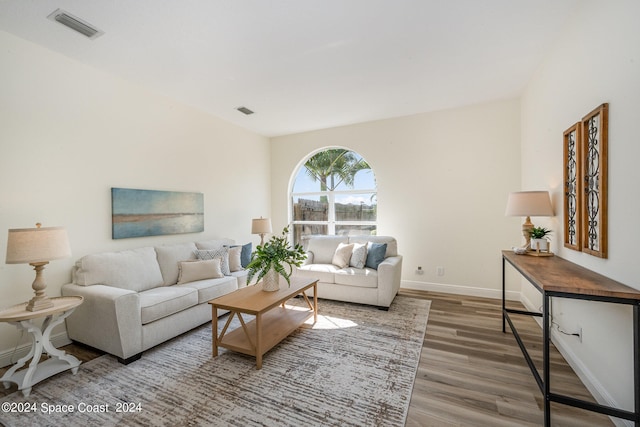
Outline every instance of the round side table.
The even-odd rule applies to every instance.
[[[52,298],[53,307],[33,312],[26,310],[27,303],[18,304],[0,311],[0,322],[7,322],[29,333],[32,339],[32,346],[30,352],[15,363],[0,379],[5,388],[9,388],[11,382],[16,384],[25,397],[29,396],[33,385],[60,372],[70,369],[75,376],[81,362],[75,357],[55,348],[50,340],[52,330],[66,319],[83,301],[83,297],[72,296]],[[43,352],[49,354],[49,360],[39,363]],[[35,319],[45,318],[41,327],[36,324]],[[29,367],[18,372],[30,359]]]

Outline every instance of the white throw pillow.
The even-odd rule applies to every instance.
[[[208,260],[218,258],[220,259],[222,273],[227,276],[229,276],[231,272],[229,266],[229,247],[221,247],[221,248],[210,250],[196,250],[195,253],[196,257],[200,260]]]
[[[242,246],[235,246],[229,248],[229,266],[230,272],[240,271],[243,269],[241,260]]]
[[[180,270],[177,284],[181,284],[201,280],[224,277],[221,270],[221,265],[220,258],[215,258],[215,259],[199,261],[184,261],[179,263],[179,270]]]
[[[353,249],[349,265],[356,268],[361,269],[365,267],[367,256],[367,243],[355,243]]]
[[[348,266],[352,255],[354,244],[339,243],[339,244],[333,256],[332,263],[340,268],[344,268]]]

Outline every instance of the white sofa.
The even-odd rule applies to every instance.
[[[66,321],[68,335],[70,339],[112,354],[126,364],[138,359],[144,351],[163,342],[211,320],[212,310],[207,301],[246,286],[246,271],[238,269],[237,248],[233,250],[231,260],[222,256],[234,242],[229,239],[223,239],[173,245],[150,247],[88,255],[77,261],[73,269],[73,283],[63,285],[61,294],[65,296],[76,295],[84,297],[84,301]],[[217,261],[213,259],[197,262],[199,257],[211,258],[220,254]],[[225,260],[236,272],[225,271]]]
[[[397,243],[395,238],[387,236],[313,236],[308,240],[308,244],[306,249],[308,258],[302,266],[294,270],[294,276],[318,279],[318,296],[321,298],[372,305],[388,309],[396,295],[400,286],[402,265],[402,256],[398,254]],[[348,261],[348,265],[336,265],[345,262],[344,250],[348,244],[364,245],[368,251],[367,256],[373,255],[372,244],[382,245],[386,243],[386,249],[383,256],[378,259],[379,264],[371,259],[367,259],[365,266],[361,265],[362,260],[353,255]],[[336,253],[340,246],[343,250],[343,254],[336,257]],[[380,256],[380,245],[375,249]]]

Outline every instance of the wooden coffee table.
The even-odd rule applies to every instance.
[[[213,357],[218,356],[218,347],[222,347],[238,352],[256,357],[256,368],[261,369],[263,355],[289,335],[313,315],[314,325],[317,320],[318,307],[317,294],[317,280],[291,278],[291,287],[281,278],[280,290],[272,292],[263,291],[261,283],[243,288],[208,302],[212,307],[212,313]],[[230,314],[224,327],[218,336],[217,327],[218,322],[217,309],[229,310]],[[289,307],[285,306],[286,301],[301,294],[308,307]],[[229,326],[234,316],[238,316],[241,326],[228,332]],[[246,323],[241,314],[255,315],[255,319]],[[313,305],[305,292],[313,287]]]

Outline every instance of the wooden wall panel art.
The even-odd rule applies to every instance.
[[[602,258],[607,258],[607,196],[608,104],[604,103],[592,111],[579,122],[567,129],[563,134],[564,174],[564,247],[580,251]]]
[[[583,197],[581,214],[582,222],[582,251],[601,258],[607,258],[607,189],[608,137],[608,104],[605,103],[595,109],[582,119],[582,155]]]
[[[578,122],[564,132],[564,181],[565,185],[564,202],[564,246],[571,249],[581,251],[581,220],[580,222],[582,193],[580,184],[581,180],[581,163],[580,159],[581,137],[581,123]]]

